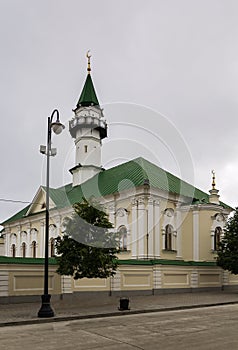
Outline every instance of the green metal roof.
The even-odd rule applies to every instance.
[[[100,172],[82,184],[74,187],[70,184],[56,189],[50,188],[49,194],[51,199],[55,204],[56,208],[62,208],[70,206],[77,202],[81,201],[84,196],[87,200],[92,197],[98,198],[117,193],[122,191],[132,189],[147,184],[149,184],[151,188],[155,188],[180,196],[184,196],[185,198],[184,204],[209,203],[209,195],[161,168],[143,158],[140,157],[130,161]],[[28,206],[1,224],[3,225],[23,218],[30,206]],[[229,209],[233,208],[221,202],[219,203],[224,207]]]
[[[161,168],[143,158],[140,157],[133,160],[119,165],[99,173],[79,186],[72,188],[68,193],[68,197],[74,202],[78,195],[83,195],[87,198],[104,196],[123,191],[149,183],[150,187],[155,188],[178,195],[188,197],[188,203],[199,201],[203,203],[209,203],[209,195]],[[230,207],[221,202],[221,204],[230,209]]]
[[[92,75],[88,74],[86,80],[81,94],[79,100],[77,104],[77,107],[84,106],[89,106],[93,105],[98,106],[99,104],[94,87],[91,76]]]
[[[27,206],[20,211],[15,214],[11,217],[2,223],[0,224],[3,225],[10,222],[16,221],[23,218],[27,212],[30,207],[30,205]]]

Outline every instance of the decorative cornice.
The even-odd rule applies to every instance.
[[[137,206],[137,202],[138,203],[136,198],[134,198],[136,197],[132,198],[131,203],[132,206]]]
[[[145,203],[145,197],[144,196],[140,196],[139,198],[138,196],[138,205],[144,205]]]
[[[155,201],[154,202],[154,197],[150,196],[148,198],[148,205],[153,205]]]
[[[123,208],[118,208],[116,211],[116,216],[123,217],[128,215],[128,213],[127,209]]]

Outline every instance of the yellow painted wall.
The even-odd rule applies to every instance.
[[[152,292],[153,288],[160,289],[175,289],[180,288],[189,289],[199,287],[197,288],[221,287],[223,283],[223,270],[216,266],[210,266],[160,265],[120,265],[114,281],[110,278],[106,279],[86,279],[75,280],[71,279],[71,283],[69,283],[67,292],[71,292],[104,291],[104,292],[113,291],[113,286],[116,286],[116,291],[139,291],[146,290]],[[0,265],[0,276],[4,276],[4,291],[2,288],[3,295],[7,296],[39,295],[43,295],[43,265],[34,265],[13,264],[9,265]],[[56,274],[56,266],[50,266],[49,271],[49,293],[60,295],[63,291],[62,277]],[[238,286],[238,276],[229,274],[228,285],[233,286]]]
[[[176,266],[170,267],[166,266],[162,266],[161,271],[162,269],[162,288],[188,288],[190,287],[191,273],[191,269],[188,267],[185,268]]]
[[[238,285],[238,275],[236,275],[229,273],[229,280],[228,278],[229,282],[229,285]]]
[[[200,268],[198,272],[198,286],[202,288],[203,287],[211,287],[215,286],[217,287],[222,285],[222,273],[221,269],[215,268],[211,269],[207,268],[208,269]]]
[[[190,212],[182,212],[182,217],[183,217],[181,234],[182,246],[182,256],[183,260],[187,260],[188,261],[193,260],[193,216],[192,211],[188,211]]]
[[[72,279],[73,283],[72,282],[74,292],[79,291],[106,291],[110,290],[110,279],[104,279],[94,278],[90,279],[84,278],[82,279],[76,280]]]
[[[117,255],[120,260],[126,260],[131,259],[131,250],[129,250],[130,248],[129,246],[127,251],[122,251]]]
[[[153,287],[153,273],[152,268],[151,266],[147,267],[145,267],[141,266],[138,270],[138,267],[134,266],[126,267],[127,266],[122,266],[120,267],[121,279],[121,290],[151,290]]]
[[[43,265],[42,267],[31,265],[33,266],[25,265],[10,265],[12,266],[7,266],[6,270],[8,270],[9,296],[32,295],[39,295],[43,294],[44,282],[44,278]],[[49,293],[53,295],[54,294],[61,294],[61,277],[55,272],[57,267],[49,267]]]
[[[211,216],[214,215],[214,211],[206,210],[200,210],[199,213],[199,257],[201,261],[209,261],[213,260],[214,256],[211,252],[211,229],[212,221]]]

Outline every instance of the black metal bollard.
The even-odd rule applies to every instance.
[[[121,310],[119,311],[130,310],[129,307],[129,298],[120,298],[120,307],[117,309]]]

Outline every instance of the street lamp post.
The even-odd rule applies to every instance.
[[[38,313],[38,317],[54,317],[54,312],[51,307],[50,302],[51,296],[48,292],[48,276],[49,254],[49,249],[48,245],[49,237],[49,183],[50,161],[50,156],[56,155],[56,149],[51,149],[51,139],[52,129],[55,134],[59,134],[64,130],[64,125],[60,122],[59,117],[59,111],[56,109],[52,112],[51,117],[48,117],[47,140],[47,146],[40,146],[40,152],[46,155],[47,159],[46,170],[46,203],[45,226],[45,242],[44,277],[44,293],[41,297],[42,303],[41,307]],[[56,122],[53,122],[53,118],[56,112]]]

